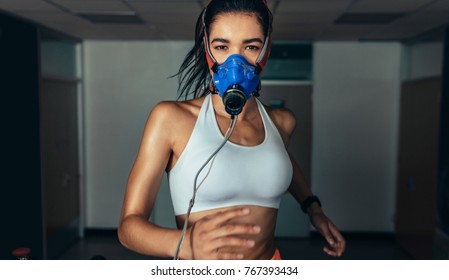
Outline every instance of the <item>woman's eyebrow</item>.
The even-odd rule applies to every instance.
[[[210,42],[212,43],[216,42],[223,43],[227,43],[231,42],[227,39],[221,38],[215,38]]]
[[[263,40],[259,38],[252,38],[250,39],[245,39],[243,42],[243,43],[248,44],[256,42],[263,44]],[[222,38],[215,38],[210,42],[213,43],[217,42],[220,43],[230,43],[230,40]]]
[[[254,42],[258,42],[262,44],[263,44],[263,41],[259,38],[253,38],[251,39],[247,39],[243,41],[245,44],[254,43]]]

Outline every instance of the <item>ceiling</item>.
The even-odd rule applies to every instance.
[[[449,0],[267,0],[274,14],[274,24],[273,40],[406,40],[449,24]],[[0,9],[12,14],[77,38],[89,40],[192,40],[196,20],[202,8],[209,1],[184,0],[0,0]]]

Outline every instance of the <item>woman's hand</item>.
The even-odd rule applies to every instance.
[[[322,250],[328,254],[328,255],[336,257],[340,257],[343,253],[345,249],[346,244],[345,240],[337,228],[327,216],[321,211],[314,212],[309,212],[310,220],[312,224],[324,237],[330,246],[330,247],[324,246]]]
[[[237,224],[230,222],[235,218],[249,215],[251,211],[247,208],[238,208],[216,213],[204,217],[193,224],[186,232],[185,245],[181,251],[182,258],[191,259],[241,259],[245,256],[240,253],[221,250],[221,248],[232,246],[233,247],[251,248],[255,245],[255,241],[251,239],[243,237],[239,237],[239,235],[257,235],[260,231],[260,226],[253,224]]]

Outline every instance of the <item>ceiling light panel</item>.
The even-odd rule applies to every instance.
[[[171,14],[169,15],[187,14],[194,15],[196,21],[196,17],[198,17],[201,11],[201,8],[197,1],[145,1],[132,0],[128,1],[128,4],[141,14],[145,13],[154,14]]]
[[[406,14],[394,13],[345,13],[335,20],[335,24],[342,25],[369,25],[373,24],[384,25],[389,24],[397,20]]]
[[[425,8],[424,11],[442,12],[446,12],[449,11],[449,0],[439,0],[441,1],[437,1]]]
[[[277,14],[288,13],[340,13],[344,11],[352,0],[304,0],[288,1],[282,0],[284,1],[280,1],[276,11]]]
[[[274,24],[297,24],[299,25],[304,24],[328,24],[333,22],[338,15],[334,13],[283,13],[279,16],[274,18]]]
[[[283,34],[287,32],[293,32],[291,33],[301,32],[301,33],[309,31],[310,32],[315,33],[319,32],[323,29],[323,25],[319,24],[301,24],[299,25],[278,25],[274,26],[273,33],[273,35],[278,34]]]
[[[187,15],[159,14],[147,14],[145,13],[140,16],[144,19],[144,20],[151,23],[152,24],[169,24],[178,25],[178,28],[183,26],[181,25],[187,23],[190,25],[194,28],[196,22],[196,18],[191,16],[192,15]],[[192,30],[192,34],[194,32],[193,28]]]
[[[38,13],[30,12],[23,12],[22,15],[27,18],[39,23],[43,24],[52,23],[58,23],[62,25],[73,23],[80,24],[84,24],[89,25],[89,23],[87,23],[82,19],[78,17],[65,13],[48,13],[42,12]]]
[[[376,33],[370,34],[369,38],[378,39],[397,39],[402,40],[409,39],[422,33],[430,31],[441,26],[449,23],[449,18],[446,13],[426,13],[423,12],[404,17]]]
[[[405,13],[412,12],[418,10],[435,1],[436,0],[359,0],[352,4],[346,12],[351,13]]]
[[[3,9],[8,11],[19,12],[23,11],[42,12],[59,12],[60,10],[56,7],[44,1],[40,0],[19,0],[21,1],[13,0],[0,0],[0,9]]]
[[[50,0],[60,6],[74,13],[100,13],[117,12],[132,11],[123,1],[117,0],[58,0]]]

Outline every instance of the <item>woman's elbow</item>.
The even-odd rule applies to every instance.
[[[129,243],[129,219],[127,218],[122,218],[119,223],[117,231],[118,240],[124,247],[129,248],[128,241]]]

